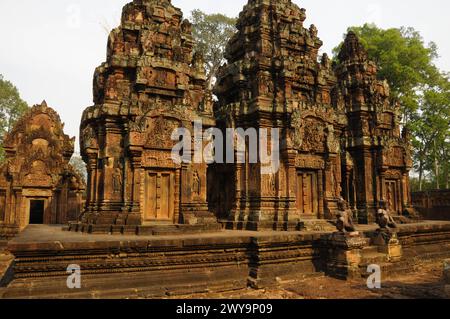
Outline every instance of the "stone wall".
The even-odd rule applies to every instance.
[[[330,257],[329,233],[320,232],[290,233],[233,233],[214,235],[164,237],[135,237],[124,236],[117,238],[109,236],[95,235],[95,241],[78,234],[58,234],[65,237],[53,237],[38,243],[32,243],[28,240],[39,233],[32,234],[28,232],[10,242],[8,248],[15,256],[14,277],[0,297],[7,298],[33,297],[82,298],[159,298],[197,293],[239,290],[247,287],[264,288],[276,286],[279,281],[300,279],[308,276],[326,273],[335,276],[327,270]],[[368,264],[379,264],[383,272],[383,278],[400,273],[412,272],[422,262],[443,260],[450,257],[450,222],[432,222],[398,226],[398,241],[403,252],[401,257],[393,260],[384,255],[378,247],[371,245],[359,251],[360,257],[352,279],[366,281]],[[79,265],[82,272],[82,289],[67,290],[66,281],[68,276],[66,270],[69,264]],[[375,228],[364,232],[364,238],[370,238],[374,232]],[[342,278],[350,278],[345,273],[339,272]]]
[[[423,218],[429,220],[450,220],[450,189],[446,190],[438,190],[423,192],[416,192],[412,193],[412,202],[415,209],[419,211]]]

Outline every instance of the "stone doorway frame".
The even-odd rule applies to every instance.
[[[321,203],[324,199],[323,196],[323,192],[320,191],[320,184],[321,186],[320,179],[321,177],[320,170],[315,169],[301,168],[296,168],[295,182],[296,186],[295,191],[296,204],[296,209],[302,219],[319,219],[321,215]],[[298,197],[299,197],[298,182],[299,175],[302,175],[304,179],[306,175],[313,175],[313,180],[311,186],[312,195],[316,197],[312,201],[312,213],[304,213],[299,210],[299,206]],[[315,190],[312,188],[315,186]],[[317,204],[317,207],[313,206]]]
[[[50,203],[50,198],[45,196],[34,196],[32,197],[25,197],[26,204],[25,213],[25,219],[26,225],[30,225],[31,215],[31,202],[34,201],[42,201],[44,202],[43,221],[42,225],[48,224],[50,223],[49,219],[51,218]]]
[[[177,183],[177,169],[161,168],[151,168],[144,170],[143,199],[142,203],[143,211],[142,217],[143,219],[143,225],[152,225],[164,223],[165,224],[176,224],[175,219],[177,210],[177,206],[178,202],[176,199],[178,193],[176,188],[179,183]],[[161,196],[161,192],[158,188],[158,178],[164,175],[169,175],[169,189],[168,193],[169,201],[169,218],[148,218],[149,198],[148,198],[150,190],[148,188],[151,186],[148,180],[150,174],[157,174],[156,196],[157,200]],[[156,213],[160,207],[156,202]]]

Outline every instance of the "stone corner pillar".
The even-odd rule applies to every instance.
[[[353,235],[348,233],[336,232],[325,237],[326,246],[328,250],[328,258],[326,268],[327,275],[342,279],[361,278],[360,264],[362,263],[362,250],[370,245],[370,239],[358,233]]]
[[[444,261],[444,277],[446,285],[445,286],[445,292],[447,296],[447,298],[450,298],[450,259],[448,259]]]

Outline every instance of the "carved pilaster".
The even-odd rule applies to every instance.
[[[141,179],[143,173],[142,170],[142,153],[143,149],[138,147],[132,147],[129,152],[130,154],[130,161],[132,172],[132,181],[131,204],[131,209],[133,213],[140,213],[141,189]]]

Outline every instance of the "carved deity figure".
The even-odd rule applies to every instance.
[[[192,191],[193,189],[194,194],[199,195],[200,195],[201,191],[201,183],[199,175],[197,171],[196,170],[193,174],[192,187]]]
[[[397,225],[393,218],[389,213],[387,209],[387,204],[385,201],[381,201],[380,204],[380,208],[377,212],[376,221],[380,228],[380,229],[397,228]]]
[[[299,19],[302,24],[306,19],[307,15],[306,17],[306,10],[305,8],[301,8],[300,11]]]
[[[338,153],[340,148],[339,141],[336,137],[334,127],[333,125],[328,125],[327,130],[327,143],[328,151],[331,153]]]
[[[355,227],[353,223],[352,215],[352,211],[349,208],[347,202],[343,199],[341,198],[338,203],[339,213],[338,211],[337,218],[336,226],[338,230],[339,231],[344,233],[347,232],[352,233],[356,233],[356,231]]]
[[[331,65],[330,62],[331,64],[328,54],[324,53],[322,56],[321,63],[324,68],[329,69]]]
[[[316,26],[313,24],[311,25],[309,30],[312,38],[316,38],[318,34],[318,30]]]
[[[119,166],[114,169],[113,178],[113,189],[115,193],[120,193],[122,189],[122,182],[123,184],[122,177],[122,165],[123,164],[119,163]]]
[[[204,65],[205,65],[204,58],[203,54],[200,52],[195,52],[193,56],[192,65],[195,70],[200,73],[204,73],[205,72]]]

